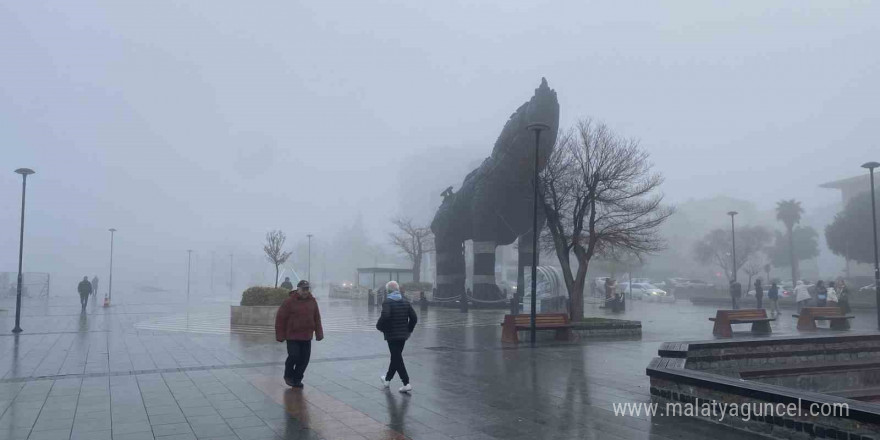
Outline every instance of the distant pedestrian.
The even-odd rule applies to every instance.
[[[798,280],[794,290],[795,294],[795,299],[797,303],[797,308],[799,314],[804,307],[808,306],[809,303],[812,297],[807,287],[802,280]]]
[[[288,290],[293,290],[293,285],[289,277],[285,277],[284,281],[281,283],[280,288],[282,288]]]
[[[297,290],[292,290],[287,298],[278,309],[275,322],[276,340],[281,343],[286,341],[288,356],[285,364],[284,377],[285,383],[289,386],[296,388],[303,388],[302,380],[310,359],[311,349],[311,342],[313,335],[317,341],[321,341],[324,337],[320,314],[317,302],[310,290],[309,281],[302,280],[297,283]]]
[[[400,288],[396,281],[389,281],[386,285],[387,296],[382,305],[382,311],[375,327],[383,333],[388,345],[390,354],[390,363],[387,373],[380,377],[384,388],[388,388],[396,372],[399,376],[404,385],[398,390],[403,393],[408,393],[413,389],[404,362],[402,354],[406,341],[410,336],[416,326],[418,318],[413,308],[408,300],[399,293]]]
[[[815,286],[815,290],[817,302],[817,307],[825,307],[827,303],[827,294],[828,292],[823,280],[818,280]]]
[[[851,313],[851,308],[849,302],[849,289],[844,279],[840,278],[837,283],[836,287],[838,298],[838,304],[839,306],[845,314]]]
[[[99,285],[99,281],[97,276],[94,276],[91,282],[93,291],[92,292],[92,296],[97,297],[99,293]]]
[[[838,293],[836,289],[836,283],[833,281],[829,281],[827,288],[827,301],[826,306],[831,307],[839,307],[839,297]]]
[[[755,296],[758,310],[759,309],[763,308],[763,298],[764,294],[763,289],[762,282],[761,278],[757,278],[754,284],[755,290]]]
[[[93,290],[91,283],[89,281],[87,276],[84,276],[82,281],[78,285],[77,289],[80,297],[82,310],[84,312],[86,308],[89,296]]]
[[[768,290],[768,298],[771,304],[771,312],[773,315],[775,317],[779,315],[779,308],[778,304],[779,298],[779,288],[775,280],[771,282],[771,285]]]
[[[739,309],[739,301],[742,295],[742,287],[739,282],[734,280],[730,282],[730,294],[732,302],[732,309],[736,310]]]

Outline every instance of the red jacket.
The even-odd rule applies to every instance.
[[[311,340],[314,333],[318,341],[323,340],[323,330],[317,302],[313,296],[304,297],[294,290],[278,309],[275,322],[276,340],[281,341],[287,340],[304,341]]]

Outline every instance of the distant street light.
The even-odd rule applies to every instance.
[[[190,288],[191,266],[191,260],[192,250],[187,250],[188,255],[187,278],[187,282],[186,305],[186,316],[187,328],[189,328],[189,315],[190,293]]]
[[[880,257],[878,257],[878,244],[877,231],[876,208],[874,182],[874,169],[880,167],[880,163],[876,162],[867,162],[861,167],[868,169],[870,173],[871,196],[872,210],[873,244],[874,254],[874,262],[875,268],[874,272],[875,280],[875,294],[878,306],[877,310],[878,322],[878,328],[880,328]]]
[[[112,292],[113,260],[114,242],[115,232],[118,231],[114,228],[110,228],[108,232],[111,232],[110,261],[109,281],[107,302],[105,302],[105,306],[109,306],[112,302]]]
[[[538,262],[538,237],[539,233],[538,228],[538,179],[540,135],[542,131],[551,129],[549,125],[540,122],[528,125],[528,130],[535,132],[535,152],[534,175],[533,187],[534,191],[533,210],[533,226],[532,230],[533,234],[533,258],[531,270],[531,290],[532,294],[531,299],[530,332],[530,343],[534,346],[536,342],[536,307],[537,309],[536,294],[537,266]]]
[[[22,189],[22,203],[21,212],[20,235],[19,260],[18,268],[17,287],[16,305],[15,324],[12,332],[17,334],[22,332],[20,325],[21,297],[22,295],[23,279],[22,265],[23,257],[23,240],[25,216],[26,182],[27,176],[36,173],[32,169],[26,168],[22,168],[15,170],[15,173],[22,175],[23,182]]]
[[[732,247],[732,276],[733,282],[736,282],[737,276],[736,258],[735,249],[735,228],[734,217],[739,213],[735,211],[731,211],[727,213],[731,218]]]
[[[187,304],[189,304],[190,289],[191,269],[191,256],[193,251],[191,250],[187,250],[188,255],[187,276]]]
[[[233,292],[234,286],[234,253],[230,253],[229,255],[230,259],[230,269],[229,282],[229,286],[230,292]]]
[[[308,240],[308,257],[307,262],[308,260],[307,281],[308,279],[311,284],[311,278],[310,274],[311,266],[311,240],[313,236],[313,234],[307,234]]]

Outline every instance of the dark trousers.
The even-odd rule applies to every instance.
[[[404,364],[402,353],[406,340],[389,340],[387,342],[390,353],[390,364],[384,380],[389,381],[393,379],[395,373],[398,373],[404,385],[409,384],[409,377]]]
[[[80,294],[82,310],[86,308],[89,296],[89,294]]]
[[[301,383],[310,359],[311,347],[311,341],[302,341],[286,340],[288,356],[285,365],[284,378],[292,380],[295,383]]]
[[[739,309],[739,297],[733,296],[731,297],[732,301],[732,309],[735,309],[733,310]]]
[[[757,307],[758,309],[763,308],[763,295],[759,295],[761,296],[756,295],[756,299]]]

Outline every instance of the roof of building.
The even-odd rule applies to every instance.
[[[849,188],[858,185],[867,185],[868,183],[869,177],[866,173],[862,175],[856,176],[835,181],[829,182],[820,185],[818,186],[822,188],[839,189]]]

